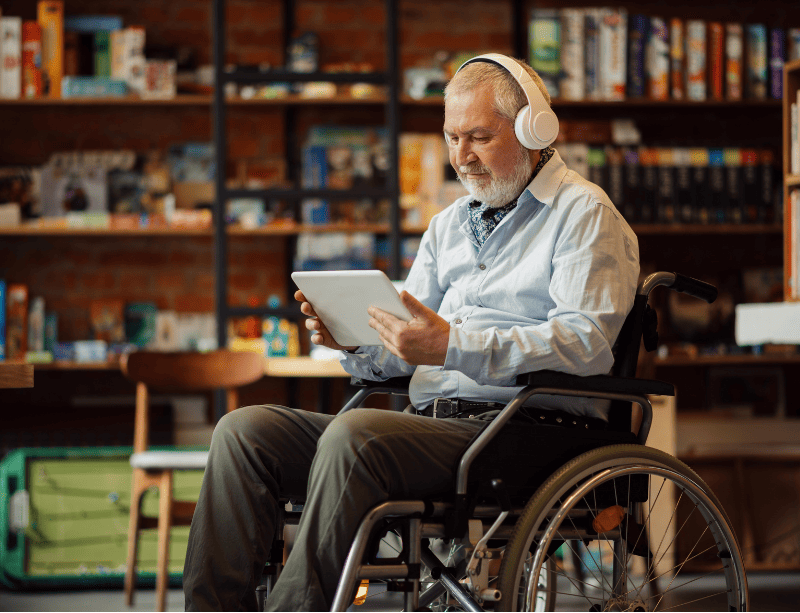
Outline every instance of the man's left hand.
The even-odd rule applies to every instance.
[[[371,317],[369,325],[378,332],[384,345],[390,352],[411,365],[444,365],[450,331],[449,323],[432,310],[424,305],[404,290],[400,295],[402,301],[414,318],[407,323],[376,307],[371,307],[367,310]]]

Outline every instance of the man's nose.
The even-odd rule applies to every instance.
[[[460,139],[456,147],[456,163],[460,166],[466,165],[477,160],[477,157],[472,150],[471,146],[467,139]]]

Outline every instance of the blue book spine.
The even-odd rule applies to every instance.
[[[302,167],[302,187],[307,189],[322,188],[327,187],[327,147],[318,145],[311,145],[303,148]],[[327,200],[314,198],[303,200],[301,207],[302,222],[316,225],[330,223],[330,207]]]
[[[587,9],[585,19],[585,90],[587,99],[599,99],[600,95],[599,66],[599,14],[597,9]]]
[[[73,31],[85,33],[92,33],[104,30],[108,31],[119,30],[123,28],[123,20],[121,16],[105,15],[76,15],[74,16],[66,16],[64,19],[64,29],[68,31]]]
[[[5,348],[6,346],[6,335],[5,331],[6,327],[6,305],[7,301],[6,294],[6,284],[5,280],[0,279],[0,361],[5,360],[6,352]]]
[[[751,99],[767,99],[768,63],[767,34],[766,27],[762,24],[746,24],[747,40],[746,84],[748,85],[748,94]]]
[[[645,51],[649,30],[649,19],[646,15],[636,14],[630,16],[628,35],[628,79],[627,86],[628,96],[633,98],[644,97],[646,93],[645,58]]]
[[[782,99],[783,93],[783,68],[786,57],[786,42],[785,31],[780,28],[775,28],[770,31],[770,57],[769,62],[770,84],[770,94],[773,99]]]
[[[709,149],[709,177],[711,204],[711,212],[710,221],[713,223],[724,223],[726,220],[726,210],[727,206],[724,153],[723,149]]]

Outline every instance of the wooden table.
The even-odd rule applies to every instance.
[[[345,372],[337,359],[316,359],[306,356],[292,358],[266,358],[265,374],[269,377],[287,378],[288,406],[297,407],[297,378],[319,378],[319,388],[317,398],[317,411],[321,413],[327,413],[336,407],[330,407],[330,379],[343,378],[349,379],[351,375]]]
[[[0,389],[19,388],[32,388],[34,384],[34,365],[30,364],[10,362],[0,362]]]

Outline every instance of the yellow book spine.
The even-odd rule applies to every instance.
[[[42,39],[42,56],[43,94],[51,98],[61,98],[61,82],[64,70],[64,4],[62,0],[39,0],[37,20],[41,27]]]

